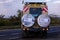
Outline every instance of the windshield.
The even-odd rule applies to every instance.
[[[30,8],[30,14],[32,14],[32,16],[37,17],[41,14],[42,14],[42,9],[40,8]]]

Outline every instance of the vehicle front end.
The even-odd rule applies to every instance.
[[[29,8],[28,12],[26,9],[28,8],[26,8],[24,11],[26,10],[27,12],[23,12],[24,13],[21,19],[22,24],[21,28],[22,27],[21,29],[23,30],[25,35],[28,34],[28,33],[32,34],[37,33],[41,33],[41,35],[45,36],[46,35],[48,30],[49,30],[49,26],[50,22],[51,21],[49,15],[48,17],[48,12],[46,8],[47,7],[45,2],[43,3],[37,3],[31,2],[33,3],[26,3],[26,6],[27,4]],[[45,8],[45,9],[44,10],[44,8]],[[27,34],[25,34],[25,33],[26,33]]]

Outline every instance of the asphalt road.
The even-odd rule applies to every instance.
[[[0,30],[0,40],[60,40],[60,27],[51,27],[48,32],[47,37],[46,39],[43,39],[39,37],[35,37],[25,38],[21,38],[22,36],[22,30],[18,29],[5,30]]]

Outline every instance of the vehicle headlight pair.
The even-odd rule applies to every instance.
[[[29,27],[33,26],[35,22],[35,18],[30,14],[25,14],[24,16],[23,14],[21,21],[24,26]],[[50,17],[48,15],[44,14],[40,15],[37,19],[37,22],[39,26],[43,27],[47,27],[50,23]]]

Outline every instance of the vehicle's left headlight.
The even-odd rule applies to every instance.
[[[24,14],[22,17],[21,21],[24,26],[27,27],[31,27],[34,23],[35,22],[35,18],[30,14]]]
[[[50,22],[51,21],[49,16],[45,14],[43,14],[39,16],[37,20],[37,21],[39,25],[39,26],[44,27],[45,27],[49,26]]]

